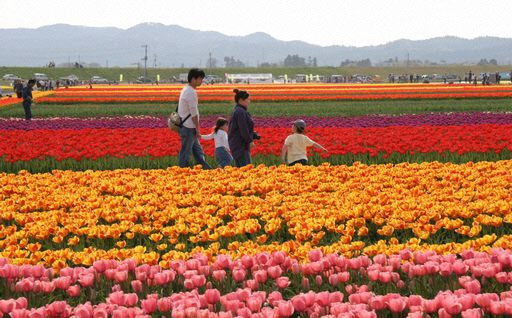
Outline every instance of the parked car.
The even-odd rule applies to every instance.
[[[48,81],[49,79],[48,75],[47,75],[43,73],[34,73],[34,79],[39,82],[40,81]]]
[[[151,83],[153,82],[151,78],[143,76],[139,76],[136,81],[136,83],[140,84],[147,83]]]
[[[206,76],[203,81],[206,84],[212,84],[219,83],[221,82],[221,78],[219,76],[213,75],[206,75]]]
[[[90,79],[90,83],[93,84],[108,84],[109,82],[108,80],[102,77],[98,76],[92,76]]]
[[[20,79],[21,78],[13,74],[5,74],[2,78],[3,80],[8,81],[12,81]]]
[[[188,83],[188,73],[180,73],[178,77],[178,81],[182,83]]]

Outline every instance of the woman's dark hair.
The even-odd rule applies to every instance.
[[[34,79],[29,79],[28,83],[26,84],[36,84],[36,80]]]
[[[189,71],[188,76],[188,80],[189,84],[192,80],[192,79],[200,77],[203,79],[206,77],[205,72],[202,70],[197,68],[193,68]]]
[[[235,89],[233,91],[235,94],[235,101],[238,105],[240,99],[246,100],[245,99],[249,98],[250,94],[247,91]]]
[[[223,126],[229,122],[224,118],[220,117],[219,117],[216,122],[216,124],[214,128],[214,132],[217,133],[219,129]]]

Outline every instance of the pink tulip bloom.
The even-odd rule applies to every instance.
[[[67,294],[71,297],[79,297],[80,295],[80,286],[78,285],[72,285],[74,286],[70,286],[67,290]]]
[[[192,278],[192,283],[193,281],[195,288],[203,286],[206,284],[206,279],[204,275],[194,275]]]
[[[267,252],[263,252],[256,255],[256,260],[258,264],[262,265],[266,265],[270,262],[271,258],[271,257]]]
[[[350,278],[350,273],[346,271],[343,271],[345,272],[338,273],[338,278],[339,282],[344,283],[346,283]]]
[[[95,310],[94,308],[93,318],[108,318],[109,316],[109,315],[106,309],[102,308],[96,308]]]
[[[219,318],[233,318],[233,317],[232,313],[228,311],[228,312],[221,311],[220,313],[219,311]]]
[[[475,298],[478,305],[483,308],[487,308],[489,307],[491,302],[496,301],[500,300],[499,299],[498,295],[490,293],[486,293],[484,294],[477,294]]]
[[[288,277],[278,277],[276,280],[276,285],[279,287],[277,288],[283,289],[287,288],[291,283]]]
[[[156,273],[153,280],[155,285],[162,286],[167,284],[168,282],[168,275],[167,275],[164,273]]]
[[[14,318],[28,318],[29,316],[29,311],[25,309],[14,309],[10,314],[11,317]]]
[[[125,294],[121,291],[117,291],[119,292],[114,292],[110,294],[107,300],[107,302],[112,304],[120,306],[124,306],[125,302]]]
[[[508,274],[505,272],[498,272],[500,273],[496,273],[495,277],[497,282],[503,284],[509,283],[508,282]]]
[[[309,289],[309,279],[307,277],[303,277],[302,280],[301,284],[304,289]]]
[[[14,299],[11,299],[7,300],[0,300],[0,312],[4,313],[2,314],[7,314],[13,311],[16,307],[16,302]]]
[[[381,310],[387,307],[383,296],[375,296],[371,298],[369,302],[370,307],[375,310]]]
[[[479,281],[475,279],[466,283],[464,287],[467,291],[467,292],[475,294],[479,294],[481,290],[481,285]]]
[[[173,310],[171,314],[171,317],[174,318],[185,318],[186,316],[185,310],[181,310],[177,309],[179,310]]]
[[[208,304],[215,304],[220,301],[220,294],[219,290],[215,289],[210,289],[206,290],[204,295],[206,300]]]
[[[317,293],[315,299],[316,303],[323,307],[329,306],[330,302],[330,293],[326,291],[325,292],[321,292]]]
[[[214,272],[213,270],[212,276],[215,281],[219,282],[224,280],[226,276],[226,271],[222,270],[215,270]]]
[[[316,262],[320,260],[323,256],[323,254],[321,250],[319,249],[312,249],[314,250],[310,250],[309,254],[308,254],[310,263],[311,262]]]
[[[328,281],[331,286],[337,286],[339,284],[338,275],[339,274],[331,274],[330,276],[329,274]]]
[[[444,262],[439,265],[439,274],[442,276],[446,277],[451,275],[453,271],[452,264],[450,263]]]
[[[476,301],[475,298],[476,297],[472,294],[468,294],[460,297],[459,297],[458,301],[462,306],[462,311],[464,311],[473,308]]]
[[[50,317],[51,315],[55,315],[59,316],[63,314],[67,311],[67,303],[64,301],[55,301],[47,306],[48,313],[49,311],[50,313]]]
[[[15,288],[17,292],[23,292],[27,293],[33,291],[34,285],[34,283],[33,278],[24,278],[24,279],[16,283],[16,284]]]
[[[505,313],[505,303],[501,301],[491,301],[489,308],[490,313],[494,315],[501,315]]]
[[[284,302],[279,303],[278,308],[278,312],[281,318],[282,317],[289,317],[293,314],[294,310],[294,307],[291,302],[287,301],[282,301]]]
[[[272,260],[273,264],[278,265],[282,264],[285,262],[286,258],[286,254],[282,251],[276,251],[272,253]]]
[[[383,283],[389,283],[391,280],[391,273],[387,272],[380,272],[379,275],[379,281]]]
[[[241,262],[244,268],[246,269],[250,269],[254,265],[254,261],[253,257],[248,255],[244,255],[241,259]]]
[[[361,310],[359,311],[357,311],[357,317],[360,318],[377,318],[377,314],[373,311]]]
[[[449,300],[448,299],[444,302],[443,303],[443,307],[449,315],[457,315],[461,312],[462,308],[462,305],[458,302],[456,297],[454,297]]]
[[[273,279],[275,279],[281,276],[283,272],[280,266],[272,266],[267,269],[268,275],[269,276]]]
[[[185,279],[183,284],[184,286],[187,290],[191,290],[195,288],[195,286],[192,280],[190,279]]]
[[[283,300],[281,293],[277,291],[274,291],[268,295],[268,299],[267,300],[269,304],[275,307],[276,307],[279,302]]]
[[[261,299],[258,297],[251,297],[247,300],[246,305],[247,303],[247,308],[250,309],[251,312],[259,312],[261,308],[263,303]]]
[[[104,272],[107,268],[106,262],[103,260],[98,260],[93,263],[93,267],[96,271],[96,272],[100,273],[100,274]]]
[[[387,263],[387,256],[384,254],[379,254],[373,257],[373,262],[377,264],[384,265]]]
[[[254,279],[250,279],[245,281],[245,285],[250,289],[254,291],[258,289],[259,285],[257,281]]]
[[[318,275],[316,275],[315,280],[316,285],[318,286],[322,285],[323,281],[322,276]]]
[[[482,310],[478,308],[473,308],[475,309],[468,309],[462,312],[461,313],[461,317],[464,318],[479,318],[483,317]]]
[[[397,298],[393,299],[390,299],[388,302],[388,306],[391,311],[396,313],[401,312],[406,308],[406,302],[401,298]]]
[[[141,301],[141,307],[145,314],[151,314],[156,311],[157,307],[157,300],[153,298],[149,298]]]
[[[93,316],[93,312],[92,307],[88,308],[87,307],[82,305],[78,305],[75,309],[74,311],[74,315],[78,318],[92,318]]]
[[[18,309],[26,309],[28,305],[28,300],[24,297],[20,297],[15,300],[15,308]]]
[[[338,303],[343,301],[344,295],[344,294],[338,291],[334,292],[331,292],[329,295],[329,303]]]
[[[137,280],[134,280],[130,283],[132,288],[135,293],[139,293],[143,290],[143,286],[141,281]]]
[[[28,315],[28,317],[33,318],[44,318],[48,317],[48,315],[45,308],[44,307],[40,307],[40,308],[30,310],[30,312]],[[91,317],[93,316],[88,316]],[[76,317],[79,318],[81,317]]]
[[[453,263],[452,268],[455,274],[459,276],[464,275],[466,274],[468,267],[468,266],[461,261],[457,261]]]
[[[438,311],[438,317],[441,318],[452,318],[452,314],[451,316],[444,308],[440,308]]]
[[[81,276],[78,281],[83,287],[89,287],[93,285],[94,281],[94,275],[92,274],[87,274]]]
[[[157,306],[159,311],[165,313],[163,312],[168,312],[171,310],[171,306],[172,304],[169,298],[161,298],[157,300]]]
[[[368,271],[367,276],[368,274],[368,278],[372,281],[377,281],[379,278],[380,271],[375,269],[373,270]]]
[[[263,270],[259,270],[255,272],[254,272],[253,276],[255,280],[259,283],[265,283],[267,280],[267,271]]]
[[[292,296],[291,302],[294,307],[295,311],[300,312],[301,312],[305,311],[308,306],[306,305],[306,301],[305,296],[301,294],[302,295],[297,295],[293,297]]]
[[[246,272],[244,269],[240,269],[240,268],[238,269],[233,269],[232,273],[233,279],[236,282],[240,282],[244,280],[246,276]]]
[[[125,294],[125,300],[124,298],[125,304],[125,306],[129,307],[133,307],[134,306],[138,303],[139,299],[137,294],[133,293],[127,293],[129,294]]]

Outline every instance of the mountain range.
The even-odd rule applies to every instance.
[[[158,23],[142,23],[127,29],[111,27],[91,27],[56,24],[33,29],[22,28],[12,29],[0,29],[0,39],[3,49],[0,50],[0,66],[43,66],[54,60],[57,65],[69,62],[97,63],[103,66],[133,66],[139,63],[143,64],[144,49],[141,45],[148,45],[148,66],[172,67],[207,66],[210,53],[220,67],[224,67],[224,57],[228,56],[241,61],[248,66],[255,66],[263,62],[272,63],[282,62],[288,54],[297,54],[302,57],[316,57],[319,66],[340,66],[340,61],[370,59],[373,64],[391,59],[414,60],[453,63],[474,63],[483,58],[496,60],[501,63],[510,63],[512,58],[512,38],[480,37],[473,39],[467,39],[451,36],[440,37],[424,40],[409,40],[403,39],[380,45],[360,47],[348,46],[321,46],[299,41],[281,41],[265,33],[259,32],[243,36],[230,36],[218,32],[193,30],[174,25],[165,25]]]

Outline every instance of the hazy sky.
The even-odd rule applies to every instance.
[[[193,29],[207,31],[217,31],[229,35],[245,35],[260,31],[265,32],[280,40],[301,40],[318,45],[350,45],[359,46],[380,44],[403,38],[416,40],[446,35],[452,35],[468,38],[483,36],[512,37],[510,26],[512,19],[512,0],[323,0],[143,0],[26,0],[22,1],[0,0],[0,28],[36,27],[58,23],[91,26],[113,26],[125,29],[142,22],[159,22],[167,25],[174,24]]]

